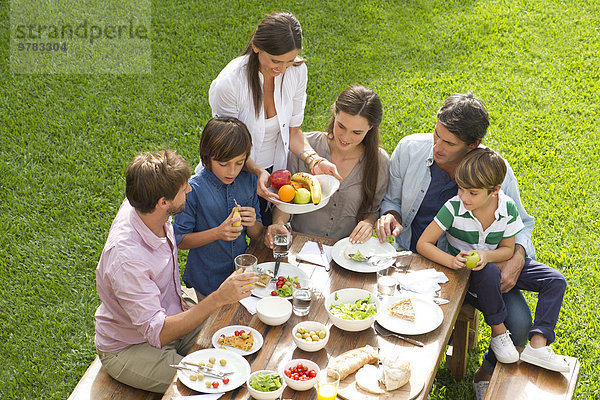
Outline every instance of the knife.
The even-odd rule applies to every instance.
[[[323,245],[322,245],[321,241],[317,241],[318,246],[320,251],[323,262],[324,262],[325,270],[328,271],[330,270],[330,263],[329,263],[324,251]]]

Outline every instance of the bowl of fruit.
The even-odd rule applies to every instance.
[[[250,375],[247,381],[247,385],[248,391],[253,398],[259,400],[270,400],[279,399],[285,388],[285,385],[282,378],[282,375],[275,371],[267,370],[261,370],[255,372]]]
[[[309,352],[314,352],[323,349],[329,340],[329,329],[322,323],[315,321],[303,321],[296,325],[292,330],[292,337],[295,344],[302,350]]]
[[[280,200],[272,200],[280,210],[289,214],[299,214],[311,212],[319,209],[327,205],[331,196],[339,189],[340,181],[331,175],[314,175],[304,172],[299,172],[292,175],[288,170],[279,170],[274,172],[270,176],[270,192],[278,194]]]
[[[293,359],[284,364],[283,369],[283,376],[287,385],[294,390],[299,391],[305,391],[313,388],[317,380],[316,378],[320,370],[317,364],[311,360],[303,359]]]

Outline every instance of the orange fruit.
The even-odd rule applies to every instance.
[[[289,184],[295,188],[293,189],[299,190],[297,189],[304,188],[309,189],[309,187],[303,183],[294,181],[293,181]]]
[[[295,193],[296,191],[292,185],[284,185],[279,189],[278,194],[279,196],[281,201],[286,202],[290,202],[294,199]]]

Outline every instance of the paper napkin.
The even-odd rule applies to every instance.
[[[325,266],[317,243],[311,241],[307,241],[304,245],[300,252],[296,254],[296,259],[306,261],[315,264]],[[331,262],[332,258],[331,252],[332,246],[324,245],[323,244],[323,248],[328,261]]]
[[[397,278],[402,289],[434,297],[437,291],[441,289],[440,284],[446,283],[449,280],[443,272],[431,268],[429,269],[416,271],[405,274],[400,274]]]
[[[257,310],[256,311],[257,304],[260,299],[257,297],[253,296],[249,296],[249,297],[239,300],[239,301],[248,311],[251,315],[252,315],[256,314]]]

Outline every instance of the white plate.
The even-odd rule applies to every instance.
[[[308,277],[302,270],[295,266],[289,263],[281,262],[280,267],[278,272],[278,276],[289,277],[296,277],[308,279]],[[271,296],[271,292],[276,289],[275,283],[270,282],[266,288],[257,286],[252,290],[252,294],[260,298],[269,297]],[[257,266],[257,270],[269,270],[273,274],[275,262],[268,262],[266,263],[262,263]],[[291,299],[293,296],[282,297],[286,299]]]
[[[416,294],[392,296],[384,296],[382,303],[382,309],[375,320],[385,328],[398,334],[417,335],[430,332],[437,328],[443,322],[443,313],[440,307],[434,303],[432,299],[425,296],[421,296]],[[387,308],[389,305],[406,298],[410,298],[415,311],[415,321],[409,321],[391,315]]]
[[[215,348],[220,349],[222,345],[218,343],[218,338],[223,334],[226,336],[233,336],[236,330],[238,331],[243,330],[246,332],[252,332],[254,339],[254,344],[251,350],[248,351],[233,347],[227,346],[221,350],[226,350],[244,356],[252,354],[258,351],[262,346],[264,341],[262,335],[256,330],[252,328],[247,326],[237,325],[231,325],[233,326],[228,326],[216,331],[212,338],[212,343]]]
[[[347,260],[344,256],[344,251],[347,246],[352,246],[357,248],[363,256],[380,255],[384,255],[388,254],[392,257],[395,257],[396,251],[392,245],[386,242],[382,243],[375,237],[370,238],[367,242],[360,244],[351,244],[348,237],[337,241],[332,248],[332,257],[335,262],[342,267],[351,271],[365,273],[369,273],[376,272],[391,266],[395,260],[394,258],[390,258],[389,261],[383,262],[375,266],[366,262],[360,262],[352,260]]]
[[[339,189],[340,181],[336,178],[330,175],[315,175],[321,184],[322,198],[320,202],[316,205],[311,202],[307,204],[300,204],[288,203],[277,200],[270,200],[282,211],[289,214],[301,214],[315,211],[327,205],[330,197]],[[271,185],[268,189],[273,193],[277,192]]]
[[[249,362],[241,356],[231,351],[220,349],[204,349],[192,353],[184,357],[180,365],[184,365],[183,361],[195,363],[204,362],[208,362],[210,357],[215,357],[217,360],[213,368],[220,371],[233,371],[234,373],[226,376],[231,380],[225,385],[220,378],[206,377],[200,381],[193,381],[188,378],[193,372],[185,370],[177,370],[177,374],[178,378],[184,385],[193,390],[204,393],[223,393],[234,389],[244,384],[250,375],[251,370]],[[219,382],[218,388],[206,388],[206,381],[215,381]],[[224,359],[228,362],[223,368],[218,361]]]

